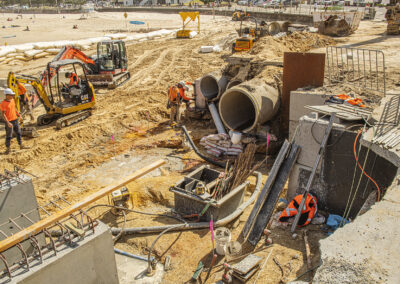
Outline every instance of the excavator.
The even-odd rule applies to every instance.
[[[232,15],[232,20],[234,21],[238,21],[247,20],[250,16],[250,14],[245,11],[241,10],[235,10],[233,14]]]
[[[17,108],[20,112],[20,97],[18,93],[18,82],[32,87],[44,107],[46,113],[41,115],[37,119],[37,126],[47,125],[55,121],[57,130],[82,120],[90,116],[93,108],[96,103],[95,94],[93,86],[89,81],[86,75],[85,67],[81,61],[76,59],[66,59],[62,60],[49,62],[46,69],[46,78],[41,78],[9,72],[7,82],[8,87],[12,89],[15,93],[15,99]],[[32,127],[25,127],[22,124],[22,132],[24,136],[35,137],[36,129]],[[42,80],[46,81],[46,85],[42,84]],[[72,76],[77,80],[71,80]]]
[[[83,62],[87,75],[88,80],[96,87],[108,87],[109,89],[113,89],[121,85],[130,79],[130,74],[127,70],[128,65],[128,61],[126,53],[125,43],[120,40],[108,40],[97,43],[97,56],[90,57],[74,46],[64,46],[51,62],[67,59],[77,59]],[[42,83],[46,85],[47,74],[44,74],[49,70],[45,70],[42,75]],[[53,70],[50,70],[50,74],[52,74]]]
[[[257,21],[254,17],[250,17],[249,20],[253,21],[255,24],[255,28],[251,28],[247,27],[243,28],[242,27],[243,20],[241,20],[240,29],[238,32],[239,36],[232,45],[232,53],[243,51],[247,51],[251,50],[255,42],[261,37],[266,35],[267,31],[264,27],[266,22],[262,21],[260,26],[259,27]]]

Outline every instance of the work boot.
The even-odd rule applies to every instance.
[[[26,149],[30,149],[30,147],[26,146],[21,144],[20,147],[21,150]]]
[[[6,147],[6,152],[5,150],[4,155],[8,155],[10,152],[10,147]]]

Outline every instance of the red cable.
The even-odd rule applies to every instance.
[[[362,171],[362,173],[370,179],[375,185],[378,191],[378,201],[380,201],[381,190],[380,189],[378,185],[375,180],[370,177],[364,170],[358,160],[357,154],[356,151],[356,146],[358,139],[362,132],[362,130],[360,130],[355,139],[354,146],[354,156],[357,163],[359,167]]]

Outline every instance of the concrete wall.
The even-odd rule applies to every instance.
[[[354,142],[358,128],[349,128],[353,125],[349,122],[339,121],[334,123],[333,129],[328,140],[328,145],[318,168],[317,174],[311,188],[311,193],[317,197],[319,208],[334,214],[342,215],[346,207],[353,183],[353,195],[358,185],[358,188],[355,200],[350,213],[350,217],[354,217],[359,211],[371,192],[376,192],[377,190],[373,183],[369,181],[367,177],[361,174],[359,167],[355,168],[355,160],[353,150]],[[311,116],[301,117],[299,127],[294,142],[302,147],[296,164],[289,178],[287,197],[289,201],[298,194],[304,192],[307,182],[319,150],[321,142],[328,124],[328,118],[323,118],[317,119]],[[362,147],[358,157],[361,164],[363,165],[366,158],[365,171],[376,180],[382,189],[386,188],[392,183],[393,179],[397,172],[397,168],[393,164]]]
[[[0,227],[0,230],[4,232],[6,235],[10,236],[20,231],[19,228],[11,223],[7,223],[10,217],[15,220],[15,221],[20,227],[25,228],[32,224],[26,218],[16,218],[21,216],[21,213],[25,213],[29,218],[35,222],[40,220],[39,212],[36,210],[37,204],[32,181],[28,176],[21,175],[18,182],[13,179],[9,183],[6,181],[1,184],[0,189],[0,224],[6,224]],[[7,260],[8,264],[12,264],[22,259],[21,251],[18,248],[14,247],[2,253]],[[34,249],[28,240],[22,243],[23,250],[28,254],[32,253]],[[38,235],[37,238],[38,242],[43,245],[45,243],[43,235]],[[5,269],[3,262],[0,261],[0,270]],[[6,238],[0,233],[0,241]]]
[[[213,14],[213,10],[210,8],[203,8],[193,9],[178,7],[122,7],[118,8],[100,8],[95,11],[102,12],[141,12],[168,13],[177,14],[182,11],[200,11],[200,15],[209,15]],[[288,14],[284,13],[275,13],[260,11],[262,12],[251,12],[251,15],[261,20],[270,21],[289,21],[293,23],[304,24],[312,26],[313,24],[313,19],[311,15]],[[230,16],[232,15],[233,11],[227,10],[215,10],[215,15]]]
[[[96,228],[95,233],[87,236],[82,240],[76,243],[76,247],[73,248],[66,246],[59,250],[57,256],[53,254],[48,255],[44,262],[33,265],[28,272],[18,271],[21,273],[13,278],[13,283],[28,284],[53,284],[57,283],[61,284],[68,283],[103,284],[112,284],[119,283],[113,246],[112,236],[108,226],[100,222]],[[0,279],[0,283],[7,283],[1,281],[6,279]]]
[[[322,105],[331,96],[326,94],[314,92],[312,91],[292,91],[290,94],[290,98],[289,121],[289,140],[291,140],[293,136],[299,120],[301,117],[310,113],[310,110],[306,109],[305,106],[309,105],[313,106],[318,105]]]
[[[335,231],[335,233],[327,238],[320,241],[320,248],[321,252],[322,266],[318,269],[312,283],[320,284],[325,283],[400,283],[400,251],[398,247],[400,236],[400,226],[398,226],[400,215],[400,189],[396,182],[400,177],[398,175],[396,180],[388,190],[382,201],[377,203],[367,212],[363,215],[358,217],[355,221]]]

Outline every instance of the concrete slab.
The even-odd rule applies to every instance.
[[[157,264],[157,268],[155,274],[151,277],[146,276],[147,266],[147,262],[140,260],[134,259],[123,255],[115,254],[116,264],[117,262],[118,276],[120,284],[151,284],[162,283],[162,279],[164,274],[163,266],[161,264]]]
[[[290,93],[290,108],[289,119],[292,121],[298,121],[301,117],[310,113],[311,111],[303,107],[309,105],[324,105],[325,100],[329,99],[330,95],[313,91],[312,90],[308,91],[301,91],[297,90]]]
[[[313,283],[400,283],[400,251],[396,248],[400,237],[400,228],[397,223],[400,217],[400,189],[397,185],[397,178],[395,182],[388,191],[390,201],[386,200],[377,203],[367,212],[359,217],[353,222],[337,230],[334,234],[327,238],[320,241],[321,257],[323,264],[317,271]]]
[[[31,284],[77,283],[94,284],[119,284],[116,265],[114,254],[112,236],[109,227],[103,223],[99,222],[94,234],[89,232],[83,240],[77,242],[74,248],[64,245],[58,248],[57,257],[53,253],[47,254],[44,258],[43,263],[36,261],[32,262],[30,270],[26,271],[24,267],[14,273],[12,283]],[[0,283],[9,283],[8,277],[0,278]]]
[[[319,152],[320,144],[322,140],[329,122],[329,117],[323,118],[316,118],[316,116],[312,114],[300,117],[299,123],[300,127],[297,132],[295,139],[295,143],[302,146],[302,149],[298,158],[297,163],[304,166],[312,168],[314,164],[316,157],[317,153]],[[335,134],[331,135],[328,144],[336,139],[340,132],[343,132],[348,124],[347,123],[341,124],[333,123],[333,132],[338,132]],[[320,164],[319,169],[322,168]]]

